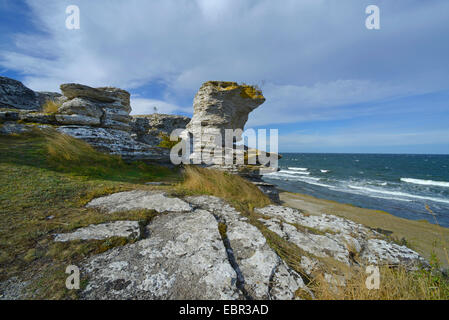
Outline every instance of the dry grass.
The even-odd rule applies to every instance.
[[[61,105],[52,100],[47,100],[45,104],[43,105],[42,110],[45,113],[56,113],[58,110],[60,106]]]
[[[195,166],[185,166],[184,181],[176,186],[177,191],[190,194],[204,194],[211,195],[226,199],[240,209],[253,211],[251,210],[256,207],[262,207],[270,204],[271,202],[268,197],[261,192],[255,185],[239,176],[216,170],[207,169]]]
[[[113,156],[96,151],[88,144],[83,141],[64,134],[58,134],[55,132],[47,132],[46,136],[47,144],[46,143],[49,158],[54,161],[66,161],[78,163],[116,162],[121,165],[122,161],[119,157]]]
[[[403,268],[391,268],[387,266],[383,266],[379,268],[380,278],[379,289],[367,289],[366,282],[369,275],[361,269],[353,273],[347,278],[345,286],[338,286],[329,284],[322,275],[317,276],[312,283],[309,284],[315,295],[316,299],[323,300],[445,300],[449,299],[449,287],[448,280],[444,278],[436,272],[431,270],[420,270],[410,272]]]

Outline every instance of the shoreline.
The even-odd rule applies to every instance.
[[[430,259],[433,250],[442,267],[449,267],[447,248],[449,247],[449,228],[442,227],[424,220],[411,220],[395,216],[387,212],[379,210],[361,208],[353,205],[303,194],[290,192],[278,188],[280,199],[282,204],[290,207],[295,208],[312,215],[317,215],[326,214],[333,215],[348,219],[366,226],[386,235],[395,240],[404,242],[404,244],[421,254],[427,259]]]

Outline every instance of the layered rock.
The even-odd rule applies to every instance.
[[[64,97],[64,101],[59,108],[55,117],[58,125],[61,125],[56,129],[61,132],[86,141],[98,150],[112,154],[121,156],[125,159],[138,160],[138,159],[165,162],[169,161],[169,149],[160,148],[155,145],[135,140],[135,135],[132,131],[131,122],[132,118],[129,114],[131,110],[130,101],[130,94],[126,91],[121,89],[110,87],[105,87],[93,88],[83,85],[73,83],[60,85]]]
[[[190,145],[191,153],[189,158],[192,163],[228,171],[250,177],[260,177],[260,172],[267,172],[267,168],[259,165],[258,156],[259,151],[242,146],[237,147],[236,143],[242,140],[242,134],[250,112],[254,110],[265,101],[262,92],[255,87],[234,82],[210,81],[203,84],[194,98],[194,115],[181,136]],[[234,130],[232,138],[226,135],[226,129]],[[248,167],[250,158],[257,160]]]
[[[5,77],[0,77],[0,108],[14,109],[25,110],[39,110],[46,101],[59,99],[61,95],[57,93],[47,92],[35,92],[25,86],[19,81]]]
[[[133,116],[131,122],[132,131],[137,141],[156,146],[161,144],[162,140],[169,138],[172,132],[177,129],[184,129],[191,119],[185,116],[154,113],[154,114],[139,116]]]
[[[56,117],[58,123],[63,124],[92,125],[97,125],[103,128],[108,128],[126,131],[130,131],[131,127],[129,124],[131,118],[129,114],[131,110],[130,103],[130,94],[126,91],[121,89],[110,87],[93,88],[83,85],[70,83],[72,84],[64,84],[60,87],[66,101],[59,107]]]
[[[251,86],[245,85],[240,85],[235,82],[210,81],[203,84],[195,96],[193,106],[194,111],[193,116],[186,128],[188,132],[194,135],[201,135],[204,139],[204,143],[200,146],[204,146],[209,137],[219,134],[224,140],[225,134],[225,129],[243,129],[248,119],[249,113],[266,101],[261,91]],[[242,136],[237,136],[235,141],[240,141]],[[222,140],[223,146],[226,141]]]

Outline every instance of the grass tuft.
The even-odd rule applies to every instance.
[[[47,100],[44,105],[43,104],[42,111],[45,113],[51,113],[49,114],[57,113],[60,106],[61,105],[52,100]]]
[[[239,176],[217,170],[207,169],[195,166],[185,166],[184,181],[176,186],[176,190],[182,193],[191,194],[202,194],[211,195],[226,199],[241,210],[251,210],[256,207],[263,207],[271,204],[269,198],[264,194],[252,183]]]

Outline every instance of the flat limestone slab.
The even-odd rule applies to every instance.
[[[154,191],[134,190],[133,191],[123,192],[113,194],[103,197],[97,198],[89,202],[85,207],[92,208],[96,208],[111,213],[118,212],[141,209],[155,210],[160,213],[167,212],[188,212],[192,211],[191,205],[181,199],[168,197],[163,193],[155,193]]]
[[[140,230],[139,225],[137,221],[117,221],[95,225],[91,225],[87,227],[80,228],[73,232],[69,233],[56,234],[54,240],[58,242],[64,242],[76,240],[101,240],[112,237],[123,237],[136,239],[140,237]]]
[[[196,210],[190,213],[170,213],[156,217],[148,227],[149,238],[121,247],[117,247],[89,259],[81,267],[83,273],[87,275],[89,279],[88,285],[81,294],[82,299],[173,299],[177,300],[182,299],[206,300],[213,299],[236,299],[240,297],[235,283],[237,275],[229,263],[223,243],[218,230],[218,224],[213,215],[204,210]]]

